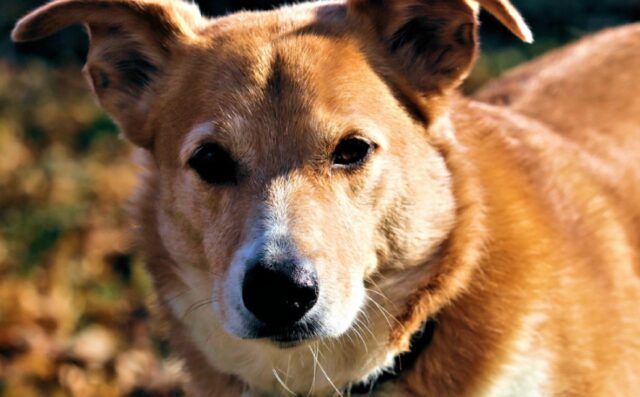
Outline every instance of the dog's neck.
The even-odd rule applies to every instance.
[[[437,321],[433,318],[429,318],[420,329],[411,338],[410,349],[397,355],[393,361],[393,366],[383,371],[376,376],[362,382],[352,385],[346,389],[345,395],[358,394],[363,394],[368,395],[375,391],[388,382],[395,380],[401,377],[404,372],[411,370],[418,359],[431,345],[437,325]]]
[[[405,300],[406,306],[398,317],[398,321],[403,326],[392,329],[390,344],[399,351],[407,350],[413,334],[419,330],[424,321],[453,300],[462,292],[463,287],[470,283],[475,271],[485,254],[486,230],[486,215],[483,189],[475,172],[468,159],[468,143],[460,141],[450,114],[444,114],[437,118],[428,132],[432,137],[434,146],[443,154],[448,167],[456,177],[452,179],[454,193],[457,198],[456,223],[447,240],[443,242],[438,253],[429,259],[429,264],[417,279],[417,285],[412,289],[416,292]],[[454,96],[451,101],[452,106],[466,106],[466,100]]]

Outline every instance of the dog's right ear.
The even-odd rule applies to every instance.
[[[179,46],[197,37],[195,32],[203,20],[197,7],[180,1],[166,0],[56,0],[33,11],[18,22],[12,33],[15,42],[36,40],[48,36],[69,25],[81,23],[86,26],[90,37],[90,48],[84,72],[101,104],[116,120],[127,137],[134,143],[143,147],[151,147],[154,135],[146,126],[146,117],[159,77]]]
[[[358,25],[368,27],[369,36],[381,44],[392,64],[417,92],[444,92],[456,87],[466,78],[474,64],[478,51],[478,17],[479,7],[483,7],[498,19],[517,36],[528,43],[533,40],[531,32],[518,12],[508,0],[348,0],[348,12]]]

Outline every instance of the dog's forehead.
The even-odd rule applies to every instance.
[[[283,108],[288,105],[298,107],[313,96],[319,96],[324,93],[323,86],[339,83],[360,66],[366,66],[366,61],[359,55],[358,44],[354,41],[347,22],[344,5],[330,5],[316,6],[297,6],[274,11],[233,15],[212,23],[206,53],[196,55],[202,59],[211,61],[211,67],[199,69],[207,71],[205,88],[211,89],[212,93],[225,96],[235,95],[237,100],[227,104],[232,106],[237,105],[239,113],[250,104]]]
[[[380,108],[387,90],[382,82],[378,82],[357,41],[349,33],[339,9],[331,9],[333,15],[323,16],[315,9],[300,15],[296,12],[289,17],[286,10],[266,14],[270,19],[258,14],[222,19],[218,26],[213,22],[207,43],[188,55],[184,63],[190,66],[174,73],[180,78],[179,88],[169,99],[175,112],[178,108],[183,124],[173,130],[179,131],[178,142],[167,147],[182,146],[188,135],[205,123],[216,129],[217,138],[235,152],[253,152],[255,159],[277,159],[288,163],[317,154],[319,148],[328,147],[341,135],[359,127],[357,122],[364,122],[374,114],[383,114],[386,109]]]

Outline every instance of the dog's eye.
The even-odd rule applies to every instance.
[[[188,163],[191,168],[207,183],[215,185],[228,185],[237,183],[237,164],[226,150],[216,144],[211,143],[207,143],[198,147],[192,155]]]
[[[350,137],[341,141],[336,148],[333,154],[333,164],[338,166],[349,167],[355,167],[365,162],[374,148],[374,145],[363,139],[355,137]]]

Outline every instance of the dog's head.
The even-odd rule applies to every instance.
[[[126,137],[146,151],[152,174],[138,204],[142,209],[141,228],[149,265],[162,299],[189,328],[199,349],[222,371],[236,374],[260,389],[279,389],[278,380],[297,393],[324,393],[334,385],[341,388],[383,368],[404,344],[427,308],[413,317],[418,300],[413,294],[428,280],[438,280],[428,291],[432,305],[450,298],[462,284],[466,270],[461,262],[447,267],[437,261],[454,242],[452,236],[467,203],[457,188],[448,154],[455,142],[447,114],[448,99],[470,71],[477,55],[477,2],[470,0],[358,0],[305,4],[268,12],[236,14],[213,20],[204,19],[193,5],[169,0],[58,0],[33,12],[19,23],[12,36],[17,40],[33,40],[79,21],[87,26],[92,40],[85,73],[103,107],[118,121]],[[483,5],[525,41],[531,38],[524,22],[508,1],[482,1]],[[318,361],[326,378],[313,376]],[[278,376],[278,371],[290,371],[288,380]]]

